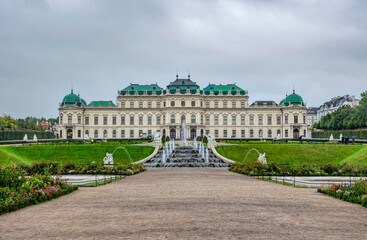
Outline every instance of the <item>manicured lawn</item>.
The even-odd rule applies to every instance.
[[[266,158],[268,162],[275,162],[279,164],[289,164],[300,165],[309,164],[314,165],[319,164],[323,164],[328,162],[338,164],[367,165],[367,146],[363,145],[349,145],[323,144],[306,144],[302,145],[294,144],[240,144],[242,145],[219,146],[215,148],[221,155],[238,162],[247,162],[256,161],[258,157],[257,151],[251,151],[245,160],[245,156],[250,149],[255,148],[261,153],[266,153]]]
[[[90,163],[94,161],[102,162],[104,157],[106,156],[106,152],[112,153],[117,147],[124,146],[131,156],[132,162],[143,159],[153,153],[154,147],[144,146],[109,144],[96,145],[46,145],[24,146],[14,146],[0,147],[0,167],[8,166],[16,163],[19,164],[31,164],[34,162],[56,162],[65,163],[69,162],[78,163]],[[113,155],[115,163],[129,163],[130,161],[128,155],[124,149],[118,149]]]

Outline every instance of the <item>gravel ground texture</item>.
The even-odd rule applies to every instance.
[[[264,181],[238,174],[232,173],[225,169],[186,169],[150,169],[143,173],[104,186],[96,187],[82,188],[66,196],[0,216],[0,239],[367,239],[367,208],[319,194],[314,189],[294,188]]]

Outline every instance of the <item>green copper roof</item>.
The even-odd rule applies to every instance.
[[[93,101],[89,104],[88,105],[88,106],[97,107],[104,106],[102,107],[113,106],[117,106],[111,101]]]
[[[163,89],[156,84],[144,85],[134,84],[130,84],[130,85],[122,90],[123,91],[162,91]]]
[[[302,97],[300,95],[296,94],[294,90],[293,89],[293,93],[289,95],[284,99],[280,102],[280,105],[284,104],[285,106],[294,105],[303,105],[304,107],[304,103]]]
[[[71,93],[67,95],[63,98],[62,105],[63,106],[71,106],[75,105],[79,106],[83,105],[87,105],[85,101],[83,99],[78,96],[80,95],[75,95],[73,92],[73,90],[71,90]]]
[[[210,84],[202,90],[207,91],[245,91],[236,85],[234,84],[221,85]]]
[[[189,79],[178,79],[178,76],[176,76],[176,80],[175,81],[170,83],[167,87],[170,90],[174,90],[179,89],[180,91],[189,90],[195,90],[199,89],[199,86],[194,82],[188,78]]]

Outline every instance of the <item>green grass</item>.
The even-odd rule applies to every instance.
[[[327,163],[328,162],[336,164],[350,164],[363,166],[367,165],[367,146],[363,145],[349,145],[323,144],[305,144],[301,145],[297,144],[240,144],[242,145],[219,146],[215,148],[221,155],[238,162],[252,162],[257,160],[258,155],[255,151],[251,151],[245,160],[245,156],[250,149],[255,148],[261,153],[266,153],[266,158],[268,162],[275,162],[279,164],[289,164],[300,165],[309,164],[314,165]]]
[[[113,155],[115,163],[128,163],[140,160],[148,156],[153,153],[154,147],[146,146],[124,145],[113,144],[95,145],[53,145],[19,146],[14,146],[0,147],[0,166],[5,167],[14,164],[31,164],[34,162],[56,162],[65,163],[69,162],[78,163],[90,163],[94,161],[102,162],[104,157],[106,156],[106,152],[112,153],[118,146],[124,146],[129,153],[132,159],[130,162],[128,155],[124,149],[118,149]]]

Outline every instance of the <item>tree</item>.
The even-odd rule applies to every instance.
[[[15,129],[19,128],[18,127],[16,122],[13,118],[12,119],[10,115],[5,115],[2,117],[0,117],[0,127],[2,130],[6,128]]]

